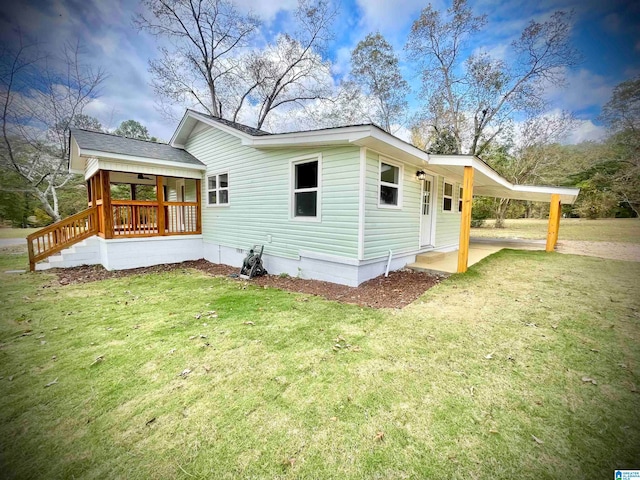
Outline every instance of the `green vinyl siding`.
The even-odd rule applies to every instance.
[[[379,190],[379,155],[373,151],[367,150],[366,159],[365,206],[364,243],[364,259],[380,258],[388,254],[391,249],[395,254],[414,251],[419,247],[420,223],[420,182],[415,179],[415,168],[405,165],[402,174],[402,191],[401,208],[387,208],[378,206]],[[390,163],[402,165],[399,161],[389,158]]]
[[[359,148],[350,146],[307,149],[288,149],[260,150],[242,145],[239,138],[214,128],[208,128],[192,134],[185,147],[187,151],[204,163],[207,167],[202,189],[203,215],[202,227],[204,240],[225,246],[246,249],[254,245],[264,245],[267,253],[288,258],[298,258],[300,250],[352,258],[357,258],[358,229],[358,196]],[[321,208],[321,222],[290,219],[291,183],[291,160],[307,155],[311,156],[322,153],[321,168],[321,187],[319,203]],[[229,206],[207,206],[207,184],[206,175],[229,172]]]
[[[453,187],[452,212],[443,210],[443,195],[445,178],[439,175],[437,183],[438,187],[437,199],[438,205],[436,211],[436,217],[435,248],[439,248],[457,245],[459,241],[460,225],[461,216],[458,212],[458,196],[459,198],[458,188],[459,184],[447,178],[447,183],[451,183]]]

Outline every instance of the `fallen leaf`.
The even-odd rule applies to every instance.
[[[94,361],[90,366],[92,366],[103,361],[104,359],[104,355],[98,355],[100,356],[96,357]]]
[[[8,381],[12,381],[14,377],[14,375],[12,375],[8,377]]]
[[[254,326],[255,324],[254,322],[250,321],[246,321],[242,323],[245,325],[249,325]]]
[[[534,323],[527,323],[526,326],[532,327],[536,327],[538,326]]]
[[[208,373],[211,369],[211,366],[209,365],[203,365],[203,369]]]
[[[533,434],[532,436],[533,440],[537,443],[540,444],[544,444],[544,441],[543,441],[535,436]]]
[[[193,335],[189,337],[189,340],[192,340],[198,338],[197,335]]]
[[[187,368],[177,375],[185,378],[191,373],[191,369]]]
[[[490,429],[489,432],[490,433],[494,434],[498,434],[499,433],[498,431],[494,429]]]
[[[589,377],[584,376],[583,378],[582,376],[582,381],[586,383],[592,383],[593,385],[597,385],[597,381],[596,380]]]
[[[354,346],[351,350],[355,352],[359,352],[361,351],[361,347],[357,346]]]
[[[203,316],[199,313],[194,316],[196,318],[194,319],[199,319]]]
[[[54,354],[51,358],[52,361],[56,361],[57,360],[57,356],[55,355]]]
[[[493,353],[489,353],[491,354],[487,354],[485,357],[485,359],[492,359],[493,357]]]
[[[558,325],[551,325],[551,326],[554,330],[558,328]]]
[[[282,463],[284,467],[293,467],[296,460],[294,457],[290,457],[292,458],[285,458]]]
[[[335,417],[331,417],[330,420],[333,421],[337,421],[337,417],[333,416]]]
[[[56,378],[56,379],[50,382],[45,385],[44,384],[44,388],[47,388],[53,385],[58,383],[58,378]]]
[[[383,441],[385,436],[384,432],[381,432],[381,431],[377,433],[374,439],[377,441]]]

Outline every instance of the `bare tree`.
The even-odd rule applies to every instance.
[[[233,119],[237,118],[246,101],[259,105],[256,124],[257,128],[261,128],[269,114],[276,109],[288,106],[304,106],[307,102],[327,98],[332,94],[330,64],[322,59],[321,55],[332,35],[331,26],[338,11],[326,0],[299,0],[298,6],[293,15],[298,28],[290,35],[285,33],[278,36],[274,44],[267,46],[264,50],[255,51],[244,57],[241,75],[245,80],[244,85],[239,78],[237,84],[245,89],[240,97]]]
[[[98,96],[98,90],[106,75],[101,69],[94,70],[91,66],[82,63],[79,45],[65,45],[60,57],[42,55],[36,45],[21,45],[14,51],[6,50],[1,54],[5,60],[0,73],[0,96],[2,104],[2,147],[0,153],[0,167],[15,172],[21,180],[21,185],[3,186],[3,190],[29,192],[39,200],[47,214],[56,221],[60,219],[57,191],[75,177],[67,171],[69,149],[68,138],[69,127],[74,125],[76,119],[83,121],[87,116],[81,116],[85,106]]]
[[[149,12],[137,16],[135,21],[139,28],[170,41],[174,48],[160,47],[160,59],[149,62],[153,78],[153,86],[161,102],[164,112],[171,116],[171,106],[188,104],[203,109],[211,115],[237,120],[246,112],[248,107],[255,108],[255,125],[261,129],[271,111],[327,97],[331,92],[329,64],[323,60],[321,54],[331,36],[331,26],[337,12],[327,0],[299,0],[293,18],[291,33],[279,34],[273,43],[261,49],[250,49],[250,42],[260,26],[259,20],[251,14],[242,16],[229,0],[142,0]]]
[[[567,155],[557,146],[575,126],[575,119],[569,112],[561,112],[554,115],[542,115],[528,119],[519,127],[516,138],[506,145],[496,145],[488,147],[485,151],[485,160],[505,178],[515,184],[553,183],[557,178],[565,178],[574,172],[566,170],[569,166],[563,158]],[[494,199],[493,204],[496,221],[495,228],[503,228],[508,206],[512,202],[508,199]]]
[[[370,34],[356,46],[351,55],[352,70],[351,74],[356,84],[362,87],[367,95],[371,96],[374,101],[374,108],[369,117],[374,122],[391,134],[392,125],[403,123],[406,113],[407,105],[406,96],[410,90],[408,84],[401,75],[398,63],[398,58],[394,52],[392,47],[380,33],[376,32],[375,34]]]
[[[563,84],[565,68],[575,65],[578,60],[578,53],[570,44],[570,13],[557,11],[547,20],[541,22],[531,21],[516,40],[512,42],[509,63],[493,58],[485,52],[475,53],[465,58],[465,53],[474,35],[482,31],[486,24],[486,16],[474,16],[467,4],[467,0],[453,0],[453,4],[443,15],[429,4],[413,24],[406,47],[410,57],[421,67],[424,96],[430,100],[425,106],[427,120],[435,126],[447,125],[456,142],[456,153],[481,154],[507,127],[515,113],[525,113],[531,116],[541,111],[545,105],[544,87]]]
[[[154,77],[153,86],[160,100],[169,103],[163,106],[168,107],[174,104],[188,104],[199,106],[211,115],[221,117],[223,113],[224,96],[221,91],[226,78],[238,69],[236,58],[240,49],[246,46],[261,23],[252,15],[242,15],[229,0],[143,0],[142,4],[148,10],[136,16],[134,21],[138,28],[170,42],[173,48],[160,47],[160,59],[150,61],[150,70]]]

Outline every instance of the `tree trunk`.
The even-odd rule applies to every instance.
[[[495,228],[505,228],[505,219],[507,211],[510,201],[510,199],[498,199],[495,209]]]

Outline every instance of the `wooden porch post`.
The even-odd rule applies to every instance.
[[[546,251],[550,252],[554,251],[558,239],[561,205],[559,194],[552,194],[551,198],[548,228],[546,247]]]
[[[201,206],[202,202],[201,195],[201,180],[196,178],[196,198],[197,202],[196,223],[196,233],[202,233],[201,218]]]
[[[460,232],[457,273],[463,273],[467,271],[468,263],[471,218],[473,191],[474,168],[470,166],[464,166],[463,191],[462,208]]]
[[[156,193],[158,205],[157,222],[158,234],[162,236],[165,235],[165,211],[164,184],[163,186],[164,177],[159,175],[156,178]]]
[[[102,201],[102,223],[104,230],[104,236],[107,240],[113,238],[113,216],[110,191],[110,172],[105,170],[101,170],[101,179]]]

